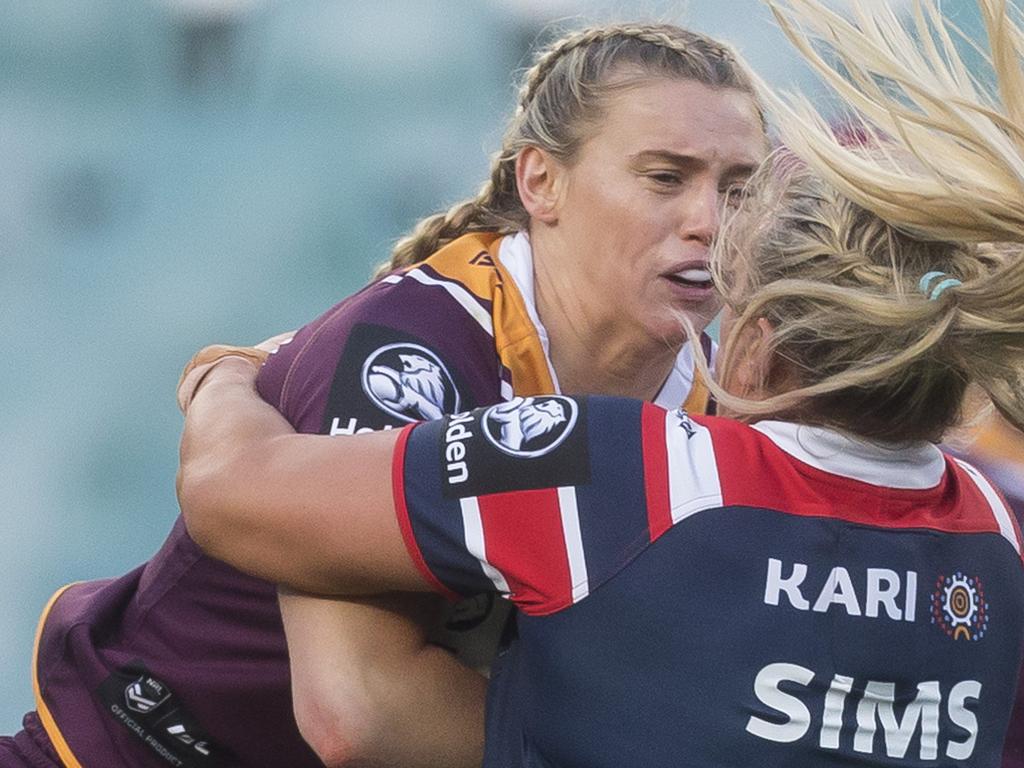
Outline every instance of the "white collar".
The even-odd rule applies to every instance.
[[[778,421],[762,421],[753,425],[754,429],[762,433],[784,452],[815,468],[831,474],[853,479],[881,487],[922,490],[936,487],[942,480],[946,467],[944,456],[936,446],[925,441],[889,445],[871,442],[833,429]]]
[[[548,334],[537,312],[535,298],[533,256],[528,234],[522,230],[514,235],[505,237],[500,244],[498,259],[511,275],[525,303],[529,316],[535,327],[543,349],[556,393],[561,391],[550,357]],[[694,378],[694,365],[692,349],[688,341],[680,350],[672,370],[653,401],[656,405],[669,409],[677,408],[684,402],[692,387]],[[712,360],[717,346],[713,345]]]

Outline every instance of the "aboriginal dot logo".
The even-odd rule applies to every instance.
[[[404,421],[436,420],[446,413],[459,412],[461,404],[459,394],[450,373],[436,354],[421,345],[409,343],[395,343],[380,347],[367,358],[362,367],[361,382],[365,393],[382,410]]]
[[[969,577],[958,571],[952,576],[939,575],[935,584],[935,589],[931,597],[931,623],[936,625],[949,637],[958,640],[978,641],[986,634],[989,624],[989,605],[985,597],[982,581],[978,576]]]
[[[559,446],[572,431],[577,419],[578,412],[576,402],[568,398],[559,396],[538,396],[534,397],[518,397],[490,408],[485,413],[482,419],[484,434],[493,445],[506,454],[523,458],[535,458],[549,453]]]

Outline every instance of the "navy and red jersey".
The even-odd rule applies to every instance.
[[[500,658],[491,681],[485,766],[847,766],[999,766],[1024,647],[1024,576],[1019,529],[999,493],[979,472],[926,444],[889,448],[859,441],[836,431],[779,422],[744,424],[619,399],[542,396],[518,400],[408,429],[399,441],[394,468],[396,507],[409,552],[433,586],[452,597],[488,591],[506,594],[520,609],[518,641]]]

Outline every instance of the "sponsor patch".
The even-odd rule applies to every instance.
[[[214,745],[194,718],[183,708],[167,685],[152,675],[142,660],[136,660],[116,670],[99,686],[97,694],[107,711],[115,720],[141,740],[150,750],[169,765],[178,768],[219,768],[230,764],[229,758],[221,748]]]
[[[442,415],[460,410],[460,398],[451,375],[438,356],[422,345],[405,342],[389,344],[375,350],[363,364],[361,372],[361,388],[377,406],[394,417],[408,422],[439,419]]]
[[[956,640],[978,641],[986,634],[989,624],[989,604],[986,599],[981,579],[976,576],[969,577],[958,571],[952,576],[939,575],[935,584],[935,589],[931,597],[931,623],[936,625],[949,637]]]
[[[486,411],[482,419],[482,425],[485,436],[500,450],[512,456],[527,458],[540,457],[556,449],[572,431],[576,423],[578,411],[576,402],[566,397],[553,396],[517,397],[508,402],[493,406]]]
[[[519,398],[473,413],[457,414],[447,419],[442,435],[441,453],[444,476],[443,488],[446,498],[458,498],[529,489],[580,485],[589,482],[590,472],[585,423],[585,406],[574,399],[553,395]]]
[[[464,401],[461,392],[465,389],[453,374],[451,366],[422,339],[381,326],[359,323],[351,331],[336,369],[324,415],[322,432],[331,435],[353,434],[389,428],[416,421],[431,420],[473,405]]]

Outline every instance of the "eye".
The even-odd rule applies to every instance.
[[[656,183],[663,186],[674,186],[684,183],[683,175],[676,171],[666,170],[656,170],[648,173],[647,177]]]
[[[737,182],[731,184],[722,190],[721,193],[725,198],[726,204],[731,207],[735,207],[741,204],[748,195],[747,183],[743,182]]]

